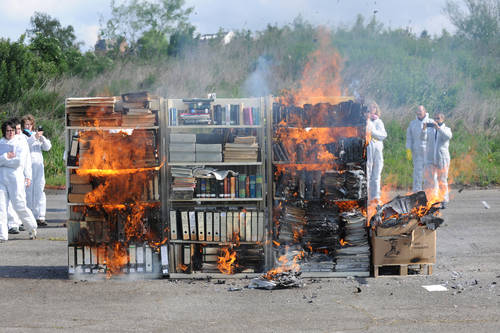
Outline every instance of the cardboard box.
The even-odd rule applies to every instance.
[[[372,244],[372,259],[373,265],[397,265],[420,264],[434,264],[436,261],[436,230],[430,230],[422,226],[418,226],[408,234],[389,236],[379,236],[372,232],[371,240]]]
[[[381,226],[378,226],[375,231],[377,236],[396,236],[406,234],[408,234],[418,227],[418,223],[417,219],[411,219],[405,224],[399,224],[396,226],[385,228]]]

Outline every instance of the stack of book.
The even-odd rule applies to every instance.
[[[116,97],[87,97],[83,98],[66,98],[66,107],[68,126],[90,126],[94,127],[105,126],[120,126],[122,119],[122,114],[115,111],[115,107]]]
[[[90,176],[82,176],[75,174],[70,174],[70,183],[68,197],[68,202],[75,203],[81,203],[85,202],[85,198],[87,194],[93,190],[93,188],[90,182]]]
[[[256,136],[247,136],[245,137],[239,136],[234,139],[234,143],[226,143],[224,151],[224,162],[257,162],[258,158],[258,154],[259,146],[256,140]]]
[[[357,210],[341,213],[341,219],[344,225],[345,234],[344,237],[344,245],[336,251],[336,271],[350,271],[354,272],[359,271],[369,271],[370,267],[370,247],[368,241],[368,235],[366,225],[366,217],[359,211]]]
[[[170,158],[170,162],[196,162],[196,148],[195,144],[196,140],[196,134],[182,133],[175,134],[171,132],[170,137],[169,152]]]
[[[195,179],[193,176],[193,172],[191,168],[183,167],[172,167],[171,171],[173,179],[173,182],[171,190],[172,199],[189,200],[193,198],[193,194],[195,186]]]
[[[222,144],[200,144],[196,143],[195,148],[195,158],[196,162],[222,162]]]
[[[123,94],[122,97],[121,106],[123,111],[122,120],[122,126],[139,127],[137,126],[146,127],[156,125],[156,116],[151,110],[159,110],[159,99],[150,95],[146,92],[141,93],[133,93]]]

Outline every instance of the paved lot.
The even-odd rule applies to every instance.
[[[245,288],[249,280],[227,280],[224,285],[214,281],[192,281],[150,280],[128,281],[118,280],[98,281],[68,280],[66,272],[66,230],[63,226],[65,218],[65,202],[62,193],[48,194],[48,228],[39,230],[39,239],[30,241],[26,232],[16,235],[0,246],[0,332],[55,331],[69,331],[228,332],[388,332],[500,332],[500,190],[466,190],[460,193],[454,192],[449,209],[442,211],[447,224],[438,230],[437,243],[437,263],[432,276],[389,277],[358,279],[338,279],[306,280],[305,288],[276,291],[249,290]],[[447,286],[448,292],[427,292],[422,285],[441,284]],[[481,202],[486,201],[491,208],[486,210]],[[243,287],[238,291],[228,291],[235,287]]]

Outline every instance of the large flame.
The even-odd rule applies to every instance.
[[[220,249],[221,253],[221,256],[218,256],[218,259],[217,266],[220,272],[224,274],[233,274],[235,270],[235,268],[239,266],[238,265],[236,261],[237,259],[237,255],[236,251],[233,250],[228,247],[224,247]]]
[[[127,250],[129,242],[148,242],[153,249],[157,249],[163,243],[153,229],[149,231],[146,222],[149,217],[147,213],[153,208],[157,208],[159,203],[153,191],[154,178],[159,176],[154,172],[161,168],[157,164],[154,133],[147,130],[134,130],[133,132],[125,131],[114,132],[106,131],[86,131],[80,133],[80,159],[79,168],[75,171],[79,175],[90,175],[95,188],[86,195],[84,201],[87,207],[99,210],[105,216],[112,219],[116,217],[123,225],[123,240],[109,240],[107,250],[100,251],[106,263],[108,277],[121,272],[121,268],[128,263],[128,255]],[[112,222],[108,221],[111,227]]]

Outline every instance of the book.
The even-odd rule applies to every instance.
[[[222,242],[226,242],[227,240],[227,224],[226,220],[227,214],[225,211],[221,211],[223,212],[220,212],[220,241]]]
[[[239,174],[239,185],[238,183],[239,189],[239,193],[238,197],[241,198],[245,198],[246,196],[246,174]]]
[[[258,212],[257,228],[258,232],[258,237],[257,241],[264,241],[265,232],[264,217],[264,212]]]
[[[239,216],[239,212],[235,211],[233,213],[233,233],[231,236],[231,241],[236,241],[235,236],[235,235],[238,236],[240,235],[240,229]]]
[[[197,222],[198,236],[198,240],[205,240],[205,214],[203,211],[199,211],[198,213],[197,211]]]
[[[229,242],[232,240],[233,236],[233,212],[229,211],[226,214],[226,241]]]
[[[221,212],[214,212],[213,215],[213,241],[217,241],[217,242],[221,240],[220,227],[220,222]]]
[[[252,226],[251,219],[253,212],[251,211],[247,211],[245,215],[245,240],[247,241],[251,241],[252,230]]]
[[[258,212],[256,211],[252,211],[251,214],[251,241],[253,241],[254,242],[258,240],[258,226],[257,228],[258,220]]]
[[[262,175],[258,174],[257,173],[255,184],[256,184],[255,188],[255,192],[256,198],[262,198],[263,196],[262,189],[263,183],[263,179]]]
[[[176,240],[178,236],[177,235],[177,213],[175,210],[171,210],[170,213],[170,238],[174,240]]]
[[[205,215],[206,224],[205,228],[206,240],[209,241],[213,241],[213,229],[214,231],[213,224],[213,213],[211,212],[206,212]]]
[[[246,241],[246,212],[244,211],[240,211],[239,214],[239,228],[240,240],[242,241]]]
[[[92,191],[93,189],[91,184],[71,184],[71,193],[81,194],[85,194]]]
[[[230,198],[235,198],[236,196],[236,177],[231,177],[230,180]]]
[[[190,240],[197,240],[197,232],[196,219],[196,215],[194,211],[190,211],[188,212],[189,222]]]
[[[248,196],[251,198],[256,198],[256,175],[250,175],[248,180],[249,184],[249,190],[248,188],[249,194]]]
[[[77,135],[73,135],[72,138],[70,152],[69,150],[67,165],[70,166],[77,166],[78,164],[79,143],[79,136]]]

